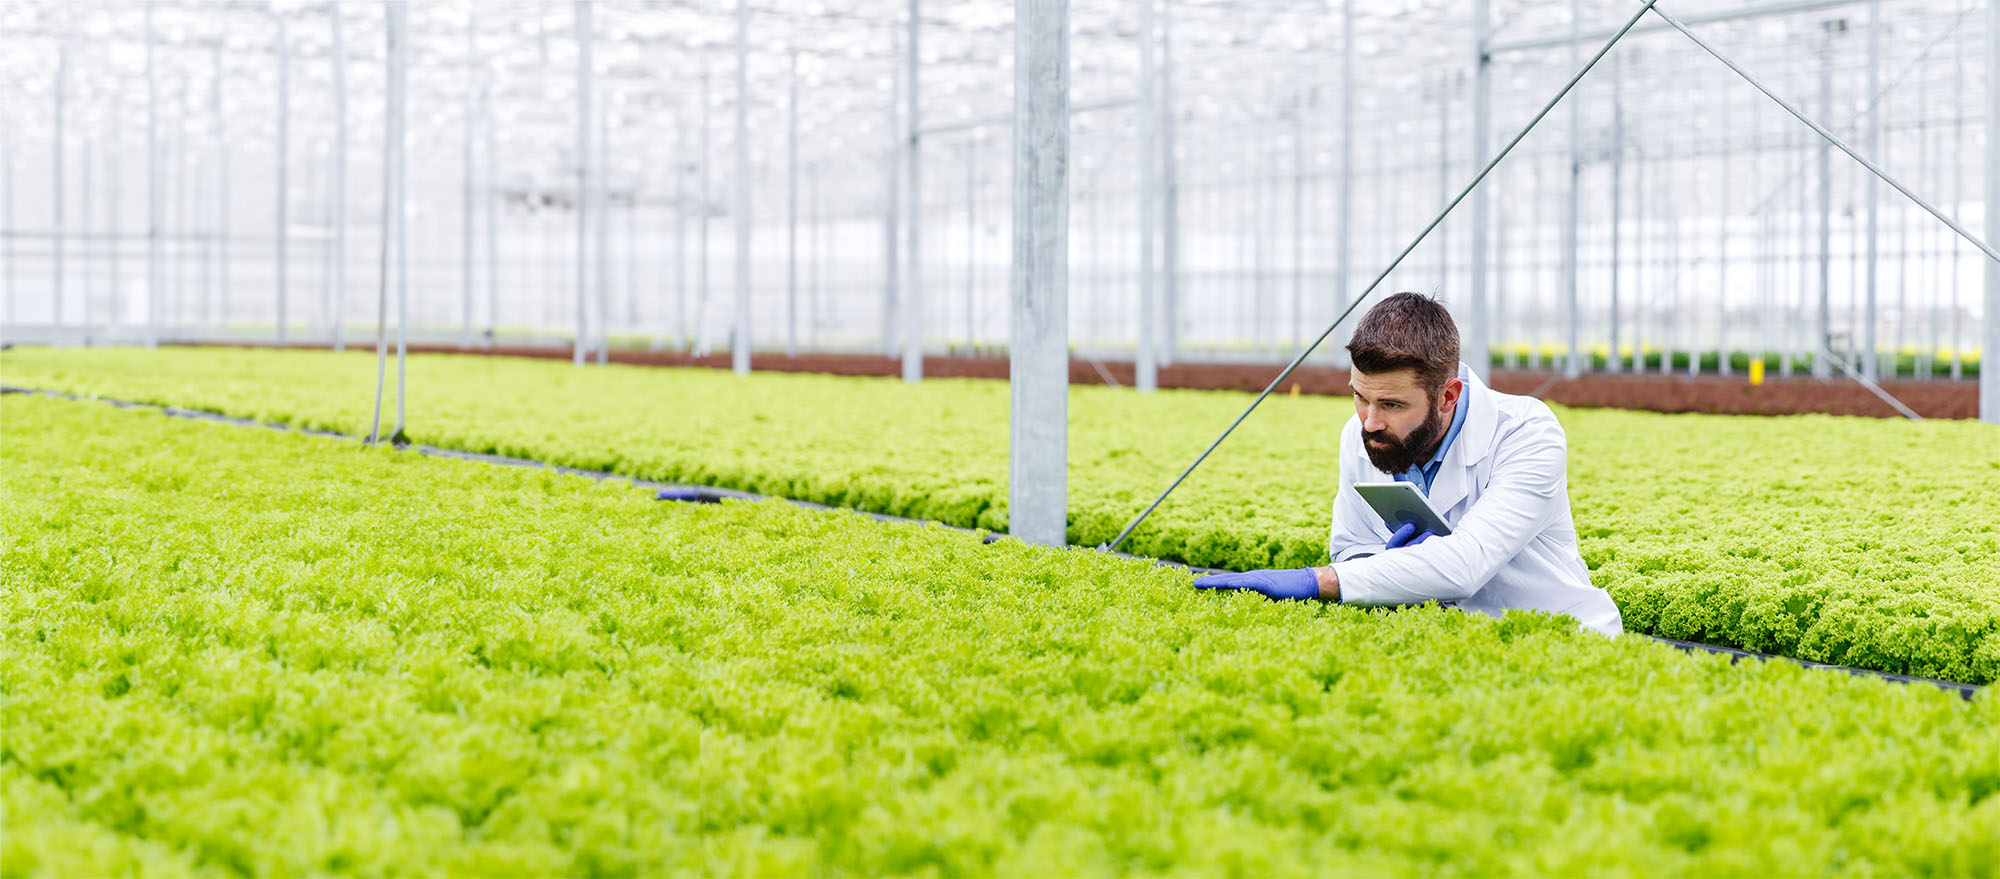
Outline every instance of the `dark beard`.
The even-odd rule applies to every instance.
[[[1379,470],[1393,477],[1403,474],[1416,465],[1427,462],[1434,451],[1434,446],[1446,430],[1451,413],[1433,409],[1426,421],[1400,441],[1386,432],[1363,432],[1364,448],[1372,464]],[[1391,444],[1387,447],[1378,447],[1367,444],[1371,440],[1384,440]]]

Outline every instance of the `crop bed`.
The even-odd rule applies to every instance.
[[[45,399],[0,398],[0,589],[7,596],[0,640],[0,802],[7,820],[0,874],[410,874],[1131,873],[1992,874],[2000,860],[2000,702],[1773,663],[1734,664],[1637,639],[1604,640],[1555,617],[1515,613],[1500,621],[1429,607],[1390,612],[1195,592],[1185,572],[1091,552],[981,543],[976,535],[776,504],[660,505],[629,486]]]
[[[2000,434],[1974,422],[1915,423],[1821,416],[1776,419],[1556,408],[1570,440],[1570,490],[1584,561],[1621,607],[1628,630],[1885,671],[1977,683],[2000,680]],[[410,359],[410,434],[416,441],[664,481],[704,484],[992,530],[1006,529],[1006,386],[992,382],[941,379],[914,386],[892,381],[805,375],[734,376],[707,370],[592,368],[505,358],[423,356]],[[1353,411],[1344,400],[1306,397],[1269,400],[1122,548],[1224,569],[1304,565],[1323,561],[1340,426]],[[365,434],[374,379],[372,354],[225,350],[43,350],[0,353],[0,381],[16,385],[187,407],[319,429]],[[1248,400],[1239,393],[1176,391],[1147,395],[1079,386],[1071,399],[1071,542],[1092,546],[1110,539]]]

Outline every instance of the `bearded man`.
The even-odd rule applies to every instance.
[[[1218,574],[1196,578],[1196,588],[1251,590],[1274,599],[1316,599],[1362,605],[1402,605],[1432,602],[1497,616],[1510,607],[1569,615],[1584,627],[1612,637],[1622,633],[1621,613],[1605,591],[1593,585],[1580,555],[1567,495],[1566,436],[1552,411],[1537,398],[1498,393],[1486,387],[1460,359],[1459,334],[1447,310],[1434,299],[1408,291],[1390,296],[1366,313],[1348,346],[1356,414],[1344,425],[1329,544],[1329,564],[1317,567]],[[1451,531],[1440,537],[1411,524],[1392,531],[1353,488],[1356,483],[1394,481],[1414,483]]]

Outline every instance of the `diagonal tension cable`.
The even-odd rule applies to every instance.
[[[1693,32],[1677,18],[1648,2],[1642,13],[1648,9],[1719,61],[1781,107],[1876,176],[1937,219],[1992,260],[2000,263],[2000,253],[1983,240],[1969,232],[1931,203],[1915,193],[1868,158],[1862,155],[1831,131],[1812,119],[1790,102],[1776,94],[1760,80]]]
[[[1133,519],[1114,540],[1099,549],[1115,551],[1130,534],[1323,342],[1401,263],[1575,87],[1583,78],[1638,22],[1659,0],[1647,0],[1586,63],[1581,66],[1552,98],[1481,169],[1469,184],[1465,186],[1332,322],[1271,381],[1248,406],[1159,496]]]

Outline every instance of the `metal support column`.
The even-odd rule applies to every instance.
[[[1295,357],[1304,347],[1305,322],[1303,313],[1304,299],[1304,207],[1306,166],[1304,109],[1303,94],[1295,93],[1294,98],[1292,136],[1291,250],[1292,300],[1290,318],[1292,326],[1291,352]]]
[[[821,202],[820,165],[816,163],[811,166],[809,173],[809,215],[811,219],[809,240],[811,251],[808,263],[809,325],[808,343],[815,350],[819,349],[819,332],[822,320],[820,279],[823,248],[823,218]]]
[[[1335,279],[1332,292],[1335,306],[1350,301],[1349,282],[1351,269],[1353,163],[1354,119],[1354,58],[1356,50],[1354,6],[1357,0],[1342,0],[1341,96],[1340,111],[1340,174],[1338,198],[1339,237],[1337,241]],[[1336,346],[1335,358],[1343,367],[1350,366],[1344,346]],[[1342,332],[1342,340],[1352,333],[1350,328]]]
[[[1878,307],[1878,278],[1879,180],[1871,174],[1866,179],[1866,261],[1864,323],[1862,337],[1863,352],[1860,367],[1863,377],[1870,381],[1878,380],[1879,352],[1877,345]],[[1880,0],[1870,0],[1867,51],[1868,55],[1867,94],[1869,98],[1866,149],[1868,156],[1881,157],[1881,135],[1879,71],[1881,60],[1880,34],[1882,29]]]
[[[465,37],[465,84],[463,118],[461,216],[462,224],[461,247],[461,319],[460,348],[471,348],[472,342],[474,273],[475,181],[474,145],[477,92],[475,72],[477,55],[477,8],[476,4],[468,6]]]
[[[904,196],[907,202],[907,268],[904,274],[902,305],[903,328],[902,377],[907,382],[921,382],[923,370],[923,302],[921,248],[923,225],[921,174],[920,105],[920,0],[908,0],[906,55],[905,167],[907,178]]]
[[[709,350],[706,322],[707,307],[710,291],[710,186],[712,175],[710,149],[709,88],[710,76],[704,60],[704,70],[700,81],[699,94],[701,107],[698,140],[698,201],[697,205],[698,235],[696,299],[692,319],[693,323],[694,355],[705,356]]]
[[[16,194],[14,171],[14,129],[10,128],[0,134],[0,184],[4,184],[5,194],[4,201],[0,201],[0,229],[4,229],[4,234],[0,234],[0,248],[4,248],[4,268],[0,274],[0,289],[5,289],[4,304],[5,327],[12,332],[18,325],[19,319],[17,306],[18,296],[15,285],[16,265],[18,257],[14,244],[14,206]]]
[[[215,121],[215,140],[216,194],[215,226],[212,236],[216,244],[216,288],[214,292],[218,325],[226,326],[231,290],[230,258],[229,253],[230,225],[229,169],[227,125],[222,103],[222,81],[225,70],[222,46],[218,45],[212,48],[211,108]]]
[[[276,345],[286,347],[288,330],[289,148],[289,50],[284,18],[281,12],[274,16],[276,28],[277,102],[278,110],[275,146],[277,157],[275,240],[276,280]]]
[[[144,52],[147,95],[147,234],[148,259],[146,348],[156,347],[160,322],[159,291],[161,284],[161,208],[158,141],[158,110],[157,71],[154,63],[156,38],[153,23],[153,4],[144,4],[145,48]],[[226,178],[228,174],[219,174],[218,178]]]
[[[1162,201],[1161,232],[1162,257],[1160,263],[1160,336],[1155,354],[1155,363],[1162,366],[1172,364],[1178,348],[1178,327],[1180,270],[1179,249],[1180,229],[1178,205],[1179,196],[1174,125],[1172,42],[1172,0],[1159,0],[1160,61],[1157,79],[1159,88],[1158,107],[1158,155]]]
[[[65,176],[64,161],[66,153],[64,115],[64,103],[68,73],[68,46],[63,44],[58,50],[58,59],[53,92],[52,161],[52,216],[51,241],[52,269],[50,345],[63,344],[63,302],[65,287],[63,258],[65,241],[64,216]]]
[[[789,55],[788,99],[787,178],[787,311],[786,356],[795,359],[798,352],[798,153],[798,81],[797,68],[798,52],[795,48]]]
[[[886,155],[884,202],[882,317],[881,341],[884,355],[891,358],[898,356],[897,335],[897,302],[899,291],[899,214],[901,195],[902,165],[901,152],[905,144],[903,123],[901,118],[903,78],[897,60],[900,35],[892,33],[891,78],[892,93],[889,107],[888,132],[889,148]]]
[[[499,320],[499,259],[498,202],[499,180],[496,122],[492,109],[491,84],[483,80],[481,88],[481,117],[485,153],[483,205],[485,215],[487,308],[485,337],[487,346],[491,347],[496,343]]]
[[[1818,292],[1817,333],[1812,343],[1811,375],[1822,380],[1831,378],[1832,370],[1830,360],[1832,333],[1830,290],[1831,242],[1831,145],[1824,137],[1817,142],[1818,194],[1819,225],[1818,230]],[[1829,20],[1823,24],[1824,32],[1820,62],[1820,119],[1832,119],[1832,36],[1837,23]]]
[[[1135,384],[1138,391],[1145,393],[1154,391],[1158,385],[1154,355],[1154,247],[1157,227],[1154,212],[1156,157],[1155,128],[1157,121],[1154,103],[1153,0],[1140,0],[1138,40],[1139,59],[1138,154],[1138,235],[1139,239],[1138,338],[1135,356]]]
[[[1580,222],[1580,194],[1582,162],[1582,137],[1579,95],[1571,94],[1565,99],[1568,106],[1568,172],[1562,244],[1564,307],[1564,329],[1566,341],[1566,353],[1563,374],[1570,379],[1579,376],[1583,368],[1580,334],[1579,270],[1578,237]],[[1580,0],[1570,0],[1569,69],[1574,70],[1580,66],[1581,12]]]
[[[591,146],[592,34],[591,3],[586,0],[577,0],[574,4],[574,37],[577,43],[576,92],[576,140],[574,161],[576,166],[575,207],[577,211],[575,257],[575,334],[572,353],[573,366],[585,365],[589,335],[587,326],[589,217],[589,170],[592,154]]]
[[[93,314],[91,301],[93,264],[100,255],[92,242],[105,240],[94,235],[92,212],[93,192],[93,173],[97,158],[95,135],[86,121],[84,135],[83,158],[81,169],[81,193],[78,227],[81,237],[79,278],[80,302],[78,326],[81,344],[88,346],[91,342]]]
[[[674,177],[674,205],[675,337],[674,346],[676,350],[686,351],[690,343],[687,306],[687,212],[686,181],[688,170],[685,163],[687,115],[684,111],[676,121],[675,147],[672,159],[672,169]]]
[[[750,282],[750,207],[751,173],[747,118],[749,102],[747,64],[749,29],[749,8],[747,0],[738,0],[736,7],[736,75],[734,151],[735,159],[734,203],[733,208],[735,235],[734,245],[735,267],[733,282],[735,290],[735,316],[731,338],[731,359],[733,373],[746,376],[750,371],[751,337]]]
[[[965,345],[968,353],[973,350],[977,336],[977,310],[976,306],[977,288],[977,178],[977,144],[967,142],[964,152],[964,191],[966,208],[965,277],[964,304]]]
[[[1493,322],[1488,293],[1489,273],[1488,237],[1491,225],[1488,191],[1484,185],[1475,188],[1471,196],[1471,217],[1470,292],[1467,313],[1459,316],[1467,331],[1462,334],[1461,357],[1482,381],[1490,382],[1491,360],[1489,349]],[[1492,61],[1487,48],[1491,36],[1490,15],[1491,0],[1476,0],[1474,10],[1474,70],[1472,104],[1472,168],[1484,167],[1488,160],[1490,134]]]
[[[1611,75],[1613,112],[1612,135],[1609,154],[1610,179],[1609,291],[1610,305],[1608,317],[1609,331],[1609,349],[1606,363],[1607,371],[1614,374],[1621,372],[1622,358],[1620,354],[1621,330],[1621,281],[1622,207],[1624,134],[1622,98],[1622,84],[1625,56],[1621,55],[1619,61],[1613,65]]]
[[[610,175],[610,144],[609,99],[600,104],[596,119],[598,129],[596,142],[597,154],[590,203],[594,223],[595,243],[597,310],[595,345],[597,363],[601,366],[607,364],[610,320],[612,314],[610,292],[611,286],[608,202],[608,183]]]
[[[1988,69],[1986,149],[1986,182],[1985,201],[1988,241],[2000,241],[2000,3],[1989,3],[1987,46]],[[2000,425],[2000,262],[1989,258],[1985,263],[1980,375],[1980,419],[1986,423]]]
[[[1060,546],[1067,542],[1067,282],[1069,130],[1069,29],[1067,0],[1016,0],[1014,39],[1013,212],[1011,297],[1009,530],[1017,539]]]
[[[342,10],[340,4],[329,4],[331,39],[330,58],[334,106],[333,187],[332,199],[333,251],[333,270],[334,303],[331,317],[332,347],[335,352],[344,351],[345,338],[348,257],[347,242],[347,169],[348,137],[346,111],[346,63],[341,26]]]

